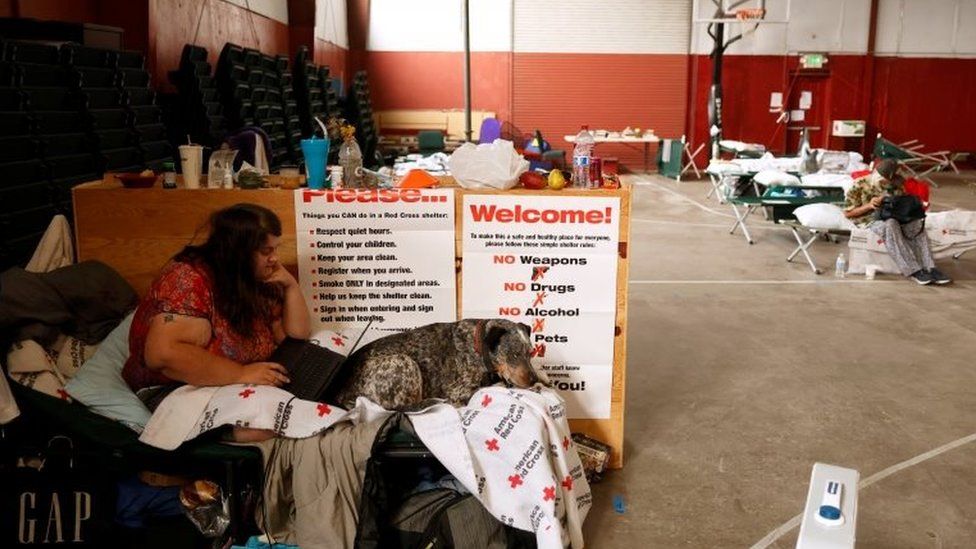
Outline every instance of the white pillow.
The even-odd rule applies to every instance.
[[[822,203],[815,203],[802,206],[795,209],[794,214],[798,221],[804,226],[812,229],[831,230],[851,230],[856,227],[852,221],[846,218],[842,209],[838,206],[834,204]]]
[[[800,179],[793,175],[782,171],[772,170],[764,170],[757,173],[753,178],[754,181],[765,186],[778,185],[795,186],[799,186],[801,183]]]
[[[141,432],[152,414],[125,382],[121,375],[122,369],[129,356],[129,345],[128,336],[134,313],[130,313],[103,341],[94,355],[82,365],[65,389],[73,398],[89,407],[94,413],[119,421],[136,431]]]

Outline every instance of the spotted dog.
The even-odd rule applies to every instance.
[[[348,408],[353,406],[358,396],[364,396],[388,409],[410,409],[429,399],[444,399],[456,406],[464,405],[475,391],[501,380],[512,386],[526,388],[545,380],[533,370],[530,360],[529,326],[502,319],[475,320],[469,319],[453,323],[437,323],[381,338],[363,347],[347,359],[343,367],[348,377],[338,394],[337,403]]]

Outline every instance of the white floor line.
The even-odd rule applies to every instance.
[[[736,285],[774,285],[807,284],[813,285],[824,284],[873,284],[896,283],[905,284],[906,281],[897,279],[889,280],[871,280],[846,278],[840,279],[832,277],[825,277],[821,279],[797,280],[628,280],[629,284],[634,285],[680,285],[684,284],[697,285],[723,284]]]
[[[669,193],[707,212],[717,215],[730,218],[735,219],[734,215],[719,211],[690,198],[678,192],[651,181],[641,181],[641,186],[649,186]]]
[[[631,218],[632,222],[664,224],[698,227],[718,228],[729,229],[729,224],[715,224],[665,220],[643,219]],[[749,225],[749,229],[773,230],[786,232],[790,228],[780,225]]]
[[[976,440],[976,433],[974,433],[894,465],[883,470],[860,481],[858,487],[862,490],[898,472],[938,456],[944,453]],[[795,516],[785,523],[772,531],[752,546],[752,549],[765,549],[781,537],[800,525],[802,518],[802,514]]]

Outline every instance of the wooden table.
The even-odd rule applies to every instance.
[[[213,211],[241,202],[258,203],[276,212],[282,221],[282,241],[280,259],[293,273],[297,272],[296,230],[293,191],[277,189],[242,190],[238,189],[163,189],[159,186],[143,189],[126,189],[114,180],[85,183],[73,189],[77,252],[79,260],[97,259],[113,267],[141,294],[145,292],[163,265],[186,244],[205,238],[207,220]],[[611,467],[619,468],[623,466],[623,452],[627,321],[628,257],[630,230],[631,190],[627,187],[616,190],[564,189],[560,191],[514,189],[509,191],[485,190],[466,190],[455,186],[456,237],[455,254],[457,265],[462,265],[463,200],[464,194],[493,194],[620,197],[621,203],[613,368],[610,419],[570,419],[571,428],[605,442],[612,447]],[[463,303],[460,267],[457,276],[457,304]],[[452,178],[438,178],[450,186]]]
[[[660,143],[660,138],[653,134],[638,137],[630,136],[608,137],[593,137],[596,144],[605,143],[628,144],[643,144],[644,166],[645,173],[650,173],[650,145],[653,143]],[[564,140],[570,143],[575,143],[576,139],[576,135],[565,135]]]

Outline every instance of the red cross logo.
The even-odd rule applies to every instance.
[[[251,395],[255,393],[256,392],[252,389],[248,388],[238,394],[241,398],[246,399]]]
[[[485,394],[481,403],[482,407],[487,407],[492,401],[492,399],[489,394]]]
[[[568,450],[570,444],[570,440],[569,437],[564,437],[562,444],[564,450]]]
[[[563,481],[562,480],[561,484],[566,490],[572,490],[573,485],[573,481],[572,476],[567,475]]]
[[[69,400],[70,398],[69,394],[63,389],[57,389],[57,393],[62,400]]]
[[[338,336],[333,336],[332,339],[333,343],[338,347],[344,347],[344,339]]]
[[[545,323],[545,318],[536,318],[533,322],[532,333],[535,333],[544,331]]]
[[[538,292],[536,295],[535,299],[532,306],[535,307],[542,305],[544,300],[547,295],[546,292]]]
[[[521,476],[516,474],[508,477],[508,481],[510,482],[511,488],[514,489],[523,484],[523,480],[522,480]]]
[[[317,300],[318,299],[318,295],[313,295],[313,300]]]
[[[533,270],[531,280],[536,281],[544,278],[545,273],[549,270],[549,266],[542,266],[540,267],[534,267]]]
[[[498,440],[496,439],[492,439],[484,441],[489,451],[497,451],[501,448],[499,448]]]
[[[542,343],[536,344],[530,352],[530,357],[534,357],[543,358],[545,357],[546,349],[546,345]]]
[[[327,415],[331,413],[331,408],[327,404],[323,403],[318,403],[317,408],[318,416],[321,417]]]
[[[547,487],[543,489],[544,494],[543,501],[555,500],[555,486],[550,486],[552,487]]]

